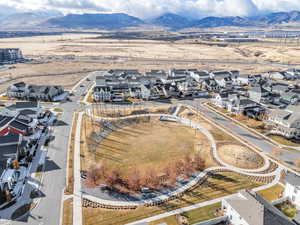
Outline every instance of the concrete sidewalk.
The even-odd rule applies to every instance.
[[[81,176],[80,172],[81,168],[80,161],[80,145],[81,127],[83,112],[80,112],[78,116],[78,120],[74,122],[76,123],[77,121],[76,128],[75,141],[74,158],[74,162],[73,160],[74,166],[74,189],[73,208],[73,225],[82,225],[82,203],[81,182]]]

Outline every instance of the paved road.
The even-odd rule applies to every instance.
[[[72,102],[64,103],[57,107],[61,108],[64,110],[62,114],[59,118],[59,123],[54,129],[53,136],[55,136],[55,140],[49,146],[48,156],[45,168],[43,187],[40,189],[45,196],[41,200],[39,205],[33,210],[29,216],[21,221],[15,221],[11,224],[18,225],[24,224],[37,225],[59,225],[60,221],[61,204],[62,196],[66,182],[66,175],[67,157],[69,136],[72,122],[73,112],[78,109],[85,107],[77,103],[77,102],[85,91],[85,87],[78,87],[74,93],[76,95],[72,98]],[[84,86],[88,85],[89,82],[83,80]]]
[[[19,224],[42,225],[59,225],[61,208],[62,193],[65,187],[65,183],[67,159],[68,143],[73,113],[76,109],[82,109],[86,107],[77,103],[81,96],[86,91],[86,87],[93,82],[93,76],[90,81],[83,80],[84,87],[77,86],[74,92],[75,96],[72,98],[72,102],[64,103],[57,107],[61,107],[64,111],[60,118],[61,121],[60,126],[55,127],[54,132],[55,140],[50,144],[43,186],[41,191],[43,192],[45,196],[41,201],[38,207],[34,209],[26,220],[19,222],[14,221],[12,224],[19,225]],[[210,118],[219,124],[230,129],[233,134],[239,135],[263,150],[264,153],[270,153],[275,146],[260,137],[253,134],[249,131],[223,118],[219,115],[211,111],[209,111],[204,107],[201,104],[204,100],[189,100],[185,101],[180,101],[180,103],[185,103],[197,108]],[[300,152],[286,151],[278,158],[290,164],[295,158],[300,158]],[[165,103],[153,102],[149,102],[144,105],[160,105]]]
[[[234,134],[239,136],[263,150],[263,153],[268,154],[270,154],[274,148],[279,147],[272,144],[266,140],[261,137],[256,135],[248,130],[236,124],[229,120],[210,110],[209,110],[200,103],[202,102],[194,101],[185,101],[187,104],[193,106],[199,110],[206,115],[206,116],[214,121],[219,124],[228,129]],[[285,150],[287,151],[283,151],[283,154],[277,158],[289,164],[293,164],[292,163],[295,159],[300,158],[300,150],[299,152],[295,151],[291,151]]]

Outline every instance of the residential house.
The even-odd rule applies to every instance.
[[[8,88],[6,94],[8,97],[22,99],[26,99],[36,101],[49,101],[51,102],[56,101],[60,101],[67,97],[68,93],[63,90],[65,89],[61,86],[48,86],[28,85],[24,84],[26,83],[21,82],[12,85]]]
[[[233,76],[232,78],[233,82],[234,85],[243,86],[253,85],[255,83],[255,79],[252,75],[246,74],[238,74],[237,76]]]
[[[24,189],[24,183],[26,182],[26,178],[27,170],[25,167],[21,166],[18,168],[6,168],[2,173],[0,179],[0,209],[1,209],[16,201],[22,194]]]
[[[228,223],[234,225],[296,225],[291,220],[275,207],[271,204],[265,200],[258,194],[252,191],[246,190],[241,191],[236,195],[222,200],[222,208],[225,216],[227,216]]]
[[[295,173],[289,172],[288,172],[285,177],[285,187],[284,191],[283,196],[288,198],[290,202],[294,204],[299,211],[300,209],[300,176],[296,175]]]
[[[208,71],[200,71],[202,72],[197,71],[194,71],[190,72],[190,75],[196,82],[201,83],[201,82],[210,78],[210,75]]]
[[[227,71],[214,71],[210,73],[211,80],[212,79],[214,79],[218,85],[219,86],[224,88],[227,87],[231,87],[233,84],[232,77],[230,76],[232,76],[231,72]]]
[[[208,79],[204,80],[201,84],[201,88],[206,89],[204,90],[215,92],[219,92],[221,90],[221,86],[219,86],[219,84],[213,79]]]
[[[257,85],[248,89],[248,95],[251,100],[257,103],[269,103],[270,101],[270,95],[271,93],[263,87],[259,85]]]
[[[281,80],[285,79],[285,73],[280,71],[269,71],[271,72],[267,72],[266,75],[269,79],[277,79]]]
[[[271,126],[272,130],[271,132],[275,134],[281,135],[287,138],[292,139],[300,139],[300,113],[298,108],[294,106],[288,106],[285,110],[279,109],[270,110],[267,121],[268,125]]]

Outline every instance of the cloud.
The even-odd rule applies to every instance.
[[[7,7],[10,9],[25,11],[46,9],[58,10],[66,14],[69,13],[86,13],[120,12],[125,13],[145,19],[146,18],[152,18],[167,12],[177,13],[186,16],[198,18],[208,16],[248,16],[260,14],[268,12],[300,10],[300,0],[109,0],[111,1],[105,0],[1,0],[0,7],[0,14],[2,8]]]

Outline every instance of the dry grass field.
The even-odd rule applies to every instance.
[[[121,225],[155,215],[176,209],[217,198],[219,197],[238,192],[240,190],[248,188],[253,188],[259,186],[258,184],[252,182],[247,178],[232,172],[223,172],[221,173],[216,173],[214,177],[209,177],[207,181],[203,184],[196,187],[192,190],[186,193],[181,197],[175,200],[170,201],[158,206],[152,207],[139,207],[134,210],[110,210],[98,208],[83,208],[84,222],[85,225]]]
[[[82,132],[83,142],[82,146],[84,158],[82,166],[82,170],[87,170],[100,162],[110,169],[117,168],[125,175],[137,169],[143,174],[153,169],[156,174],[161,174],[168,164],[182,159],[187,155],[194,156],[197,151],[203,151],[204,157],[209,152],[210,144],[205,135],[190,128],[177,123],[163,122],[156,118],[151,119],[151,122],[143,121],[139,123],[134,123],[111,133],[101,142],[97,143],[93,137],[93,132],[97,132],[98,127],[91,125],[91,120],[85,116]],[[208,161],[207,166],[211,166],[211,162]]]
[[[193,224],[212,219],[218,216],[218,215],[216,212],[216,210],[221,208],[221,202],[203,207],[185,212],[181,214],[182,216],[186,218],[189,224]],[[151,222],[150,225],[157,225],[161,224],[166,223],[170,225],[177,225],[181,224],[177,222],[180,222],[176,219],[176,215],[168,217],[162,219]]]
[[[218,146],[218,151],[219,155],[223,161],[229,164],[240,168],[247,169],[253,169],[261,167],[264,163],[263,158],[253,151],[249,149],[245,146],[236,144],[220,143]]]
[[[204,127],[209,131],[210,131],[214,138],[217,142],[237,142],[237,140],[228,134],[221,130],[217,127],[211,123],[210,123],[204,119],[201,115],[197,115],[194,113],[190,113],[192,112],[188,109],[186,109],[180,113],[179,116],[195,121]]]
[[[61,84],[68,88],[72,87],[75,83],[91,71],[113,69],[138,69],[142,71],[147,71],[153,69],[188,68],[225,70],[226,69],[238,69],[245,73],[253,73],[264,72],[269,70],[284,69],[273,65],[257,64],[247,64],[247,62],[267,62],[300,63],[299,58],[300,54],[299,47],[294,45],[288,46],[283,46],[273,41],[266,43],[256,43],[230,44],[225,47],[221,47],[214,45],[208,45],[197,40],[164,41],[154,40],[128,40],[106,39],[96,38],[100,35],[92,34],[66,34],[62,35],[35,37],[28,37],[5,39],[0,39],[0,48],[5,47],[16,47],[22,49],[25,57],[34,59],[33,63],[19,64],[13,65],[14,67],[5,71],[0,71],[0,91],[2,91],[10,84],[14,82],[24,81],[35,84]],[[241,62],[243,63],[234,63],[231,61]],[[78,58],[70,59],[75,56]]]

